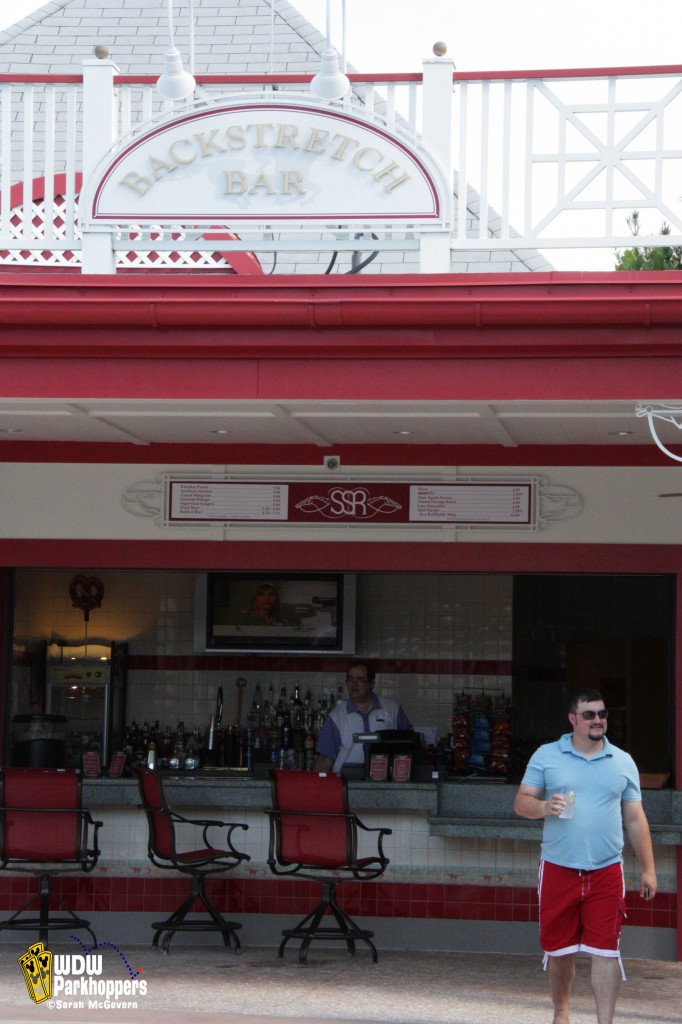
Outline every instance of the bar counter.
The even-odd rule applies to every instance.
[[[543,823],[519,818],[512,809],[517,786],[484,779],[405,783],[349,781],[349,802],[352,810],[367,811],[422,813],[428,817],[430,835],[442,837],[495,839],[500,838],[539,841]],[[161,772],[165,794],[170,805],[175,808],[202,807],[260,810],[270,805],[270,782],[266,779],[257,779],[246,771],[232,770],[228,772],[199,770],[195,772]],[[682,790],[643,790],[643,801],[655,844],[682,846]],[[83,783],[84,806],[109,807],[137,806],[139,802],[138,786],[134,779],[84,778]]]
[[[383,847],[390,861],[385,874],[358,890],[355,883],[342,888],[345,908],[368,923],[382,948],[537,952],[537,867],[542,823],[518,818],[512,808],[517,785],[487,778],[402,783],[349,781],[349,803],[367,826],[391,829]],[[236,845],[251,858],[233,871],[210,882],[221,911],[244,924],[244,940],[249,946],[278,944],[283,928],[312,902],[308,879],[274,877],[269,865],[269,820],[263,809],[271,806],[270,781],[239,770],[199,770],[191,772],[161,772],[169,805],[187,818],[213,818],[248,825],[235,833]],[[83,803],[103,825],[99,834],[101,857],[92,875],[65,882],[69,906],[93,920],[98,935],[120,946],[151,941],[150,924],[175,906],[189,881],[153,865],[148,858],[147,827],[135,778],[83,778]],[[652,906],[639,898],[639,867],[628,842],[624,854],[628,924],[623,955],[647,959],[682,960],[677,930],[682,911],[678,882],[682,865],[682,790],[644,790],[644,803],[653,833],[659,890]],[[28,898],[33,880],[24,875],[12,878],[11,891],[0,892],[0,916]],[[200,827],[182,826],[181,848],[192,849],[200,835]],[[369,834],[361,834],[360,844],[373,842]],[[0,943],[11,940],[2,932]]]
[[[236,769],[228,771],[214,771],[160,772],[167,801],[171,807],[227,807],[238,809],[261,809],[271,806],[270,780],[256,778],[248,772]],[[433,783],[349,782],[349,800],[351,808],[358,811],[369,810],[423,812],[429,814],[437,813],[437,785]],[[136,806],[140,803],[137,781],[129,778],[103,778],[83,778],[83,802],[85,806]]]

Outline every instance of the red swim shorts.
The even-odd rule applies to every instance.
[[[565,955],[577,952],[584,952],[607,956],[619,956],[619,940],[625,912],[623,864],[618,863],[592,871],[567,868],[542,860],[539,869],[540,939],[542,948],[548,955]]]

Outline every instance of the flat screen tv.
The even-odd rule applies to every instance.
[[[199,651],[322,654],[353,654],[355,649],[355,575],[327,572],[250,572],[210,572],[198,574],[196,582],[195,649]]]

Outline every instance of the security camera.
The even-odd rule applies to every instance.
[[[340,468],[341,464],[341,458],[338,456],[332,455],[328,455],[323,458],[323,467],[329,471],[336,471]]]

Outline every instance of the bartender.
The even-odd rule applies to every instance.
[[[317,742],[317,754],[313,771],[324,772],[331,770],[338,773],[345,764],[362,764],[364,760],[364,744],[353,742],[354,733],[365,733],[386,730],[414,730],[400,704],[391,698],[378,696],[374,693],[375,671],[370,662],[356,659],[348,668],[346,677],[349,699],[336,705],[325,720]]]

